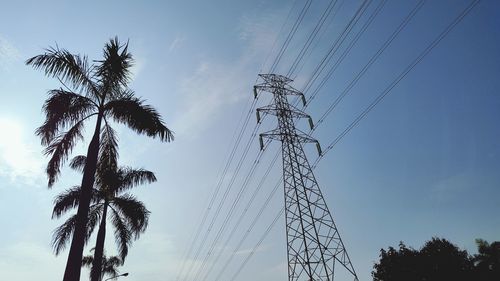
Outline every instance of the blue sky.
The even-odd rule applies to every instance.
[[[119,125],[121,164],[153,170],[159,179],[157,183],[133,191],[152,211],[149,229],[132,247],[122,272],[130,272],[127,280],[174,280],[185,262],[194,265],[194,272],[208,251],[201,249],[198,261],[186,260],[184,255],[217,184],[253,95],[252,88],[259,72],[268,70],[293,22],[285,20],[290,10],[293,19],[305,1],[160,1],[109,1],[3,1],[0,15],[0,130],[7,131],[0,140],[0,204],[2,232],[0,236],[0,273],[7,280],[55,280],[62,277],[67,251],[55,258],[50,249],[51,231],[62,222],[50,220],[53,197],[64,189],[79,183],[79,175],[67,169],[54,187],[47,190],[44,169],[46,160],[34,131],[43,121],[41,109],[47,90],[58,87],[58,82],[24,65],[25,60],[56,44],[73,52],[88,55],[90,59],[100,59],[103,43],[115,36],[130,43],[130,49],[136,60],[131,88],[159,110],[167,123],[176,133],[176,141],[167,144],[132,133]],[[371,280],[370,273],[380,249],[403,242],[418,248],[433,236],[445,237],[471,253],[475,252],[474,239],[500,240],[500,180],[500,98],[498,94],[500,83],[500,6],[496,0],[482,0],[472,11],[392,92],[325,156],[316,169],[315,174],[361,280]],[[465,0],[427,1],[409,24],[315,132],[315,136],[325,148],[470,2]],[[307,109],[316,122],[417,2],[389,0],[343,62]],[[236,280],[286,280],[286,250],[284,222],[281,218]],[[301,88],[361,1],[340,1],[342,7],[328,24],[300,70],[294,73],[294,88]],[[239,173],[234,169],[243,152],[242,146],[237,150],[236,158],[222,182],[222,192],[229,187],[228,198],[212,231],[207,234],[207,244],[211,242],[258,152],[259,144],[255,138]],[[229,280],[284,203],[280,188],[248,239],[237,253],[221,280]],[[314,2],[277,68],[277,73],[285,74],[329,1]],[[273,169],[234,237],[228,244],[217,242],[214,249],[225,251],[220,261],[228,257],[280,176],[281,168],[277,165]],[[280,145],[274,142],[265,153],[235,213],[239,215]],[[246,144],[255,125],[253,114],[241,144]],[[209,258],[207,266],[215,268],[207,280],[213,280],[221,265]],[[273,118],[266,118],[259,132],[273,128],[277,124]],[[114,254],[113,239],[109,231],[107,251]],[[313,147],[306,147],[311,162],[317,159]],[[264,106],[270,99],[263,94],[257,105]],[[88,143],[82,143],[73,153],[80,154]],[[368,13],[380,2],[373,1]],[[236,223],[233,216],[228,229]],[[195,272],[185,278],[192,281]],[[211,221],[215,206],[208,215]]]

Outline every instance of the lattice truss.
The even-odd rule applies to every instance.
[[[335,263],[340,263],[354,279],[358,280],[355,271],[344,246],[339,233],[327,206],[301,144],[307,142],[313,142],[317,144],[318,151],[321,155],[321,150],[318,142],[303,132],[295,128],[294,119],[301,118],[308,118],[311,129],[313,125],[310,116],[289,103],[287,97],[291,95],[301,97],[305,104],[304,94],[290,86],[292,80],[284,76],[273,74],[259,74],[264,82],[254,86],[255,97],[261,91],[273,93],[273,101],[271,105],[257,109],[257,118],[260,122],[261,113],[278,116],[278,128],[260,135],[261,146],[263,146],[262,138],[268,138],[281,141],[282,147],[283,170],[286,226],[289,281],[333,280]]]

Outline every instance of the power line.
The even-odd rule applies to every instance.
[[[250,199],[245,206],[242,212],[238,218],[235,224],[232,228],[228,236],[222,245],[228,245],[239,226],[256,197],[275,164],[279,156],[279,150],[278,150],[264,174],[261,178],[256,188],[252,194]],[[212,271],[222,255],[223,251],[222,249],[212,263],[212,265],[207,271],[202,281],[206,280],[211,272]],[[219,278],[216,279],[219,280]]]
[[[364,33],[366,30],[368,28],[384,6],[388,0],[382,0],[372,13],[368,19],[358,32],[338,59],[325,76],[320,83],[315,89],[308,99],[306,103],[310,103],[313,100],[320,90],[331,77],[334,72],[343,61],[347,55],[348,55],[359,39]]]
[[[294,0],[294,2],[285,20],[282,25],[278,34],[281,34],[283,31],[286,24],[291,16],[293,10],[297,2],[297,0]],[[273,51],[278,40],[278,36],[276,36],[276,37],[270,50],[270,51],[266,57],[261,67],[260,72],[262,72],[265,65],[269,59],[272,52]],[[257,82],[258,78],[257,76],[255,84]]]
[[[314,44],[314,45],[311,50],[307,53],[306,54],[302,60],[302,62],[298,68],[297,73],[301,72],[305,64],[305,62],[310,56],[318,46],[325,34],[326,32],[327,34],[328,29],[333,22],[336,17],[337,13],[339,12],[346,1],[345,0],[341,0],[340,4],[338,5],[336,10],[333,13],[327,25],[323,30],[318,38]],[[298,74],[293,75],[292,73],[293,77],[294,81],[297,75]]]
[[[252,141],[255,136],[260,124],[257,124],[254,129],[246,145],[242,155],[239,160],[236,167],[232,177],[230,181],[231,182],[227,187],[223,195],[221,200],[218,205],[215,213],[207,229],[200,246],[199,246],[194,258],[196,260],[201,252],[203,248],[208,237],[208,235],[211,231],[215,223],[216,219],[217,219],[224,204],[232,187],[234,180],[238,174],[241,167],[248,154]],[[220,184],[222,184],[224,178],[221,177]],[[189,273],[193,267],[193,263],[188,271]],[[186,276],[187,279],[187,273]]]
[[[248,237],[248,236],[251,232],[259,220],[264,211],[267,207],[278,189],[281,186],[282,182],[282,178],[280,178],[266,198],[266,199],[263,204],[260,208],[257,214],[253,219],[249,226],[244,235],[239,241],[236,246],[231,255],[226,261],[226,262],[222,268],[217,275],[216,279],[214,280],[220,280],[220,278],[225,271],[227,267]]]
[[[267,228],[266,230],[252,250],[244,261],[233,275],[231,279],[231,280],[235,280],[235,278],[239,275],[241,271],[246,265],[251,258],[258,249],[271,230],[277,222],[278,220],[283,214],[285,208],[283,206],[282,208],[278,214]]]
[[[417,4],[404,19],[398,27],[394,31],[389,37],[363,67],[349,83],[339,96],[331,103],[329,107],[322,115],[317,121],[317,125],[321,124],[326,118],[336,107],[342,100],[351,90],[364,75],[367,71],[380,56],[390,45],[400,33],[408,24],[425,3],[425,0],[420,0]]]
[[[295,34],[304,17],[308,10],[312,2],[312,0],[307,0],[298,17],[288,35],[280,50],[271,67],[270,72],[274,72],[282,57]]]
[[[243,124],[236,139],[235,143],[229,155],[225,165],[223,171],[215,188],[215,190],[209,202],[206,212],[204,212],[201,222],[198,227],[196,231],[195,237],[190,244],[189,249],[185,255],[183,261],[181,268],[176,278],[177,281],[181,277],[185,267],[187,258],[192,255],[193,248],[197,241],[199,236],[201,233],[213,205],[222,185],[222,183],[233,160],[237,149],[240,143],[246,129],[249,121],[255,108],[256,103],[256,99],[253,99]],[[257,125],[254,129],[255,133],[258,129]]]
[[[312,31],[309,35],[304,45],[300,51],[299,54],[294,61],[286,76],[290,78],[291,75],[295,70],[309,48],[311,44],[314,40],[318,33],[321,29],[326,20],[331,13],[337,2],[336,0],[335,0],[330,1],[330,2]]]
[[[223,233],[227,225],[235,212],[235,210],[253,176],[263,154],[267,150],[263,149],[259,151],[259,152],[251,167],[249,172],[245,178],[243,183],[240,188],[228,212],[226,212],[226,216],[223,221],[216,235],[211,244],[207,253],[194,279],[199,280],[198,275],[204,270],[206,263],[208,259],[212,254],[218,241]],[[236,173],[230,181],[228,189],[233,185],[236,178]]]
[[[311,76],[307,81],[301,91],[303,93],[307,92],[308,90],[322,72],[332,57],[337,51],[340,46],[365,12],[369,5],[371,4],[372,0],[364,0],[353,16],[340,34],[333,43],[330,48],[328,52],[322,59],[313,72]]]
[[[441,33],[418,55],[416,59],[411,62],[381,93],[345,130],[336,138],[330,143],[321,156],[319,156],[313,165],[314,168],[324,156],[327,153],[352,129],[379,103],[380,103],[401,80],[405,78],[408,73],[430,53],[451,31],[457,24],[461,22],[466,15],[478,4],[480,0],[475,0],[468,5]]]
[[[369,17],[369,18],[362,27],[356,34],[354,39],[350,43],[348,47],[344,51],[339,59],[335,63],[334,67],[339,65],[350,51],[361,36],[374,19],[378,14],[384,5],[387,0],[382,0],[376,8]],[[357,19],[354,23],[354,19],[358,16],[358,12],[360,12],[362,7],[365,3],[365,1],[355,14],[347,26],[345,27],[343,32],[337,38],[332,46],[337,45],[337,50],[347,37],[346,35],[343,39],[340,39],[347,29],[349,31],[349,26],[353,27],[354,25],[351,23],[357,24]],[[320,86],[316,88],[312,95],[308,98],[303,107],[304,109],[308,107],[310,103],[315,97],[319,91],[319,90],[329,78],[324,77],[322,81]],[[293,106],[297,106],[299,102],[299,98],[295,98],[297,99],[293,102]],[[330,52],[323,59],[320,65],[325,61]],[[314,72],[309,81],[311,81],[312,77],[318,72]],[[332,54],[328,60],[335,54],[336,50]],[[330,68],[329,75],[331,71],[332,72]],[[337,43],[341,40],[339,44]],[[318,70],[319,64],[317,68]]]

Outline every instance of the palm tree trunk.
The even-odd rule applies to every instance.
[[[93,137],[88,147],[86,162],[83,175],[76,222],[64,275],[63,281],[79,281],[80,279],[82,258],[87,230],[88,216],[93,184],[95,179],[95,175],[97,164],[99,150],[101,122],[103,117],[101,112],[97,117],[96,125]]]
[[[103,212],[98,232],[96,241],[96,245],[94,250],[94,254],[93,263],[91,269],[91,281],[101,281],[102,277],[102,270],[104,246],[106,230],[106,220],[107,214],[108,202],[107,199],[104,203]]]

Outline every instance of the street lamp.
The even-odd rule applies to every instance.
[[[124,273],[113,277],[108,278],[103,281],[106,281],[112,279],[113,279],[123,276],[127,276],[130,274],[128,273]]]

